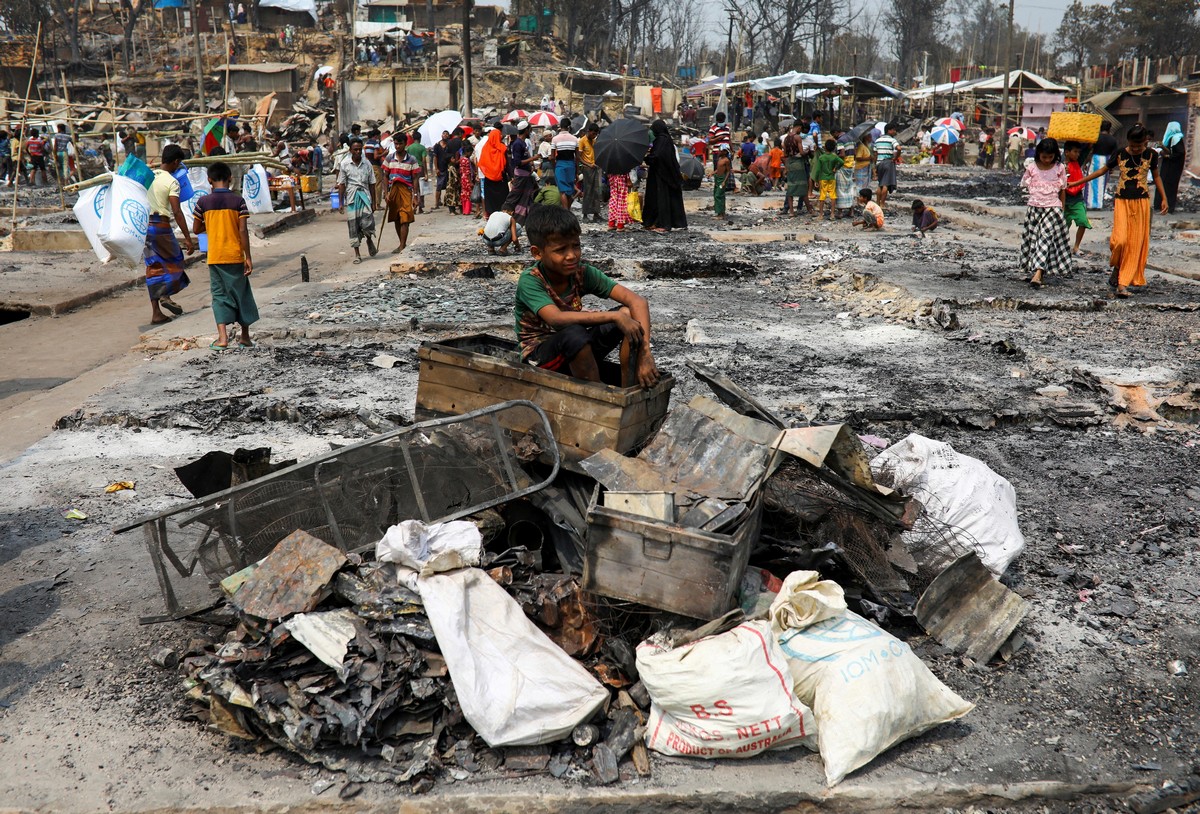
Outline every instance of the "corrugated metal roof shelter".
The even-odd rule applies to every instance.
[[[1170,120],[1180,122],[1186,128],[1188,108],[1186,92],[1163,84],[1152,84],[1099,93],[1084,101],[1116,126],[1114,135],[1120,137],[1123,131],[1139,121],[1161,136]]]

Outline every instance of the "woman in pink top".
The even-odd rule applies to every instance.
[[[1058,143],[1054,138],[1045,138],[1037,144],[1034,163],[1027,167],[1020,183],[1029,193],[1027,212],[1020,250],[1020,265],[1023,272],[1031,275],[1029,284],[1036,288],[1042,286],[1044,273],[1069,274],[1072,267],[1067,225],[1064,214],[1064,203],[1067,185],[1066,170],[1062,163]]]

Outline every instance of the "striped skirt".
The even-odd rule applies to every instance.
[[[1106,175],[1093,180],[1085,185],[1085,204],[1087,209],[1094,210],[1104,209],[1104,195],[1108,182],[1108,176]],[[1106,165],[1109,156],[1092,155],[1090,164],[1085,173],[1089,174]]]

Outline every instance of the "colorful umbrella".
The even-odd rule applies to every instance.
[[[528,123],[533,127],[557,127],[560,121],[558,116],[548,111],[539,111],[528,117]]]
[[[958,129],[952,126],[940,125],[934,127],[931,133],[931,138],[933,142],[940,144],[953,144],[960,140],[960,134]]]
[[[621,118],[604,128],[597,137],[594,144],[595,163],[607,174],[619,174],[626,173],[641,164],[645,157],[650,144],[649,129],[638,120]]]
[[[935,127],[952,127],[961,132],[964,127],[964,123],[958,119],[950,117],[938,119],[935,123]]]
[[[204,155],[212,155],[217,148],[221,147],[225,137],[226,129],[226,119],[220,118],[215,118],[204,126],[203,132],[201,149]]]
[[[522,109],[517,109],[511,111],[503,116],[501,120],[503,122],[512,122],[523,119],[528,119],[530,115],[528,112]]]
[[[1031,142],[1036,142],[1038,139],[1037,133],[1030,128],[1018,126],[1009,129],[1006,133],[1010,136],[1018,132],[1024,140]]]

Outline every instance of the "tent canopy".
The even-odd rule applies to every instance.
[[[906,92],[906,96],[912,100],[922,100],[937,95],[944,95],[962,93],[1002,93],[1004,86],[1004,73],[993,77],[954,83],[945,83],[917,88]],[[1045,91],[1069,93],[1071,89],[1053,82],[1029,71],[1015,70],[1009,73],[1010,90],[1015,92],[1026,91]]]
[[[844,78],[855,96],[861,99],[881,98],[903,99],[906,94],[900,90],[866,77],[856,76],[851,76]]]
[[[1009,85],[1011,90],[1030,91],[1049,91],[1069,93],[1071,89],[1028,71],[1022,70],[1014,70],[1009,73]],[[971,84],[971,92],[982,92],[1003,91],[1004,85],[1004,75],[1000,74],[990,79],[981,80]]]
[[[815,74],[791,71],[785,74],[753,80],[749,83],[751,91],[764,91],[780,89],[789,89],[793,87],[846,87],[849,83],[845,78],[834,75]]]
[[[318,22],[317,10],[315,0],[260,0],[259,5],[262,7],[272,7],[284,10],[302,13],[308,13],[312,18],[314,23]]]

